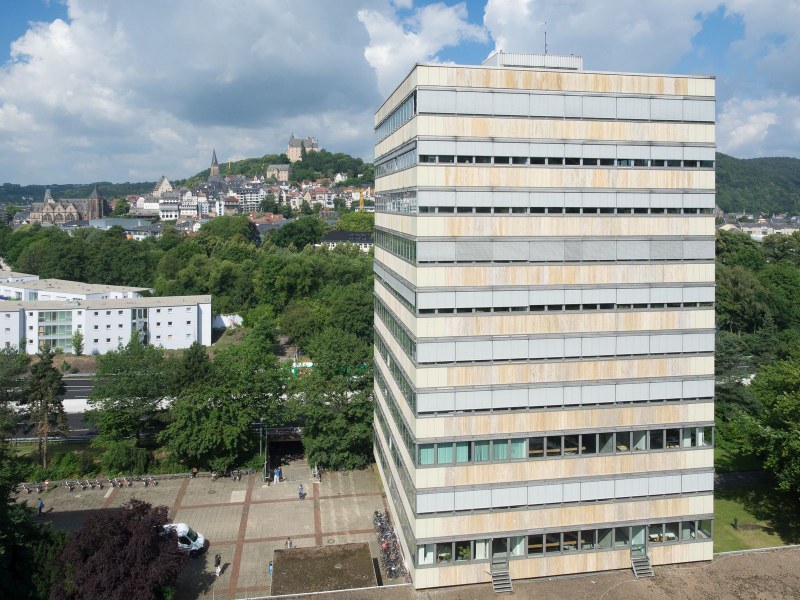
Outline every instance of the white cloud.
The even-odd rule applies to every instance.
[[[748,99],[744,98],[734,98],[724,103],[719,111],[717,132],[719,151],[739,156],[786,156],[797,155],[798,114],[800,114],[800,97],[782,94],[765,98]]]
[[[358,16],[369,34],[370,42],[364,52],[364,56],[377,73],[380,92],[384,96],[389,94],[417,62],[438,62],[437,53],[447,46],[455,46],[465,41],[486,41],[486,33],[482,28],[467,21],[468,14],[465,3],[448,6],[443,3],[435,3],[417,9],[410,18],[400,21],[394,12],[366,9],[359,11]]]
[[[255,156],[284,150],[289,133],[318,137],[323,147],[366,157],[371,155],[371,117],[379,99],[375,73],[363,56],[369,37],[355,14],[370,0],[340,0],[335,3],[293,0],[290,8],[278,3],[249,0],[221,3],[214,0],[175,0],[153,3],[68,0],[68,19],[31,25],[27,33],[12,44],[10,61],[0,67],[0,181],[35,182],[156,179],[163,173],[176,179],[208,166],[212,146],[222,161],[233,155]]]
[[[638,0],[616,0],[612,3],[593,0],[540,1],[536,0],[488,0],[485,11],[484,23],[495,42],[495,48],[511,52],[543,52],[544,22],[547,22],[548,52],[554,54],[577,54],[583,56],[586,68],[593,69],[629,71],[665,71],[674,65],[681,56],[690,50],[692,37],[701,29],[701,22],[694,17],[699,13],[713,9],[719,0],[673,0],[669,2],[642,2]]]

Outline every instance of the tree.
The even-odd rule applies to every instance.
[[[28,381],[27,374],[30,357],[16,348],[2,348],[0,352],[0,436],[4,436],[12,432],[15,419],[14,405],[24,403],[24,391]]]
[[[334,329],[329,329],[314,338],[308,349],[314,365],[310,373],[302,376],[296,384],[300,405],[299,409],[304,418],[303,444],[309,462],[332,468],[352,469],[365,466],[371,461],[373,408],[371,392],[372,386],[372,370],[371,347],[350,333]]]
[[[84,350],[84,339],[83,335],[80,330],[76,330],[73,335],[71,340],[73,351],[76,356],[82,355]]]
[[[130,205],[127,199],[119,199],[116,203],[111,213],[111,217],[120,217],[129,213],[130,209]]]
[[[198,238],[202,244],[208,247],[209,238],[217,238],[223,240],[230,240],[237,236],[239,236],[256,244],[260,241],[260,237],[254,224],[244,216],[219,216],[203,224],[198,233]]]
[[[374,228],[374,213],[362,212],[350,212],[342,215],[340,220],[336,224],[335,228],[340,231],[368,232],[372,232]]]
[[[753,273],[741,266],[726,267],[721,265],[717,269],[717,318],[719,327],[736,333],[753,332],[760,328],[765,326],[768,321],[768,311],[764,300],[767,295],[762,285]]]
[[[33,365],[23,407],[23,413],[29,422],[33,425],[35,434],[39,440],[39,455],[42,468],[48,468],[48,441],[51,434],[58,433],[65,435],[69,429],[62,401],[59,397],[65,391],[61,374],[53,365],[53,353],[48,350],[37,354],[39,360]]]
[[[97,512],[90,516],[82,528],[71,537],[59,560],[62,575],[53,588],[52,600],[148,600],[165,597],[165,593],[176,581],[186,563],[187,556],[179,550],[175,534],[165,534],[163,526],[169,522],[167,506],[154,507],[144,501],[132,499],[116,512]]]
[[[269,236],[271,241],[278,246],[283,247],[287,247],[292,244],[296,247],[301,249],[310,244],[318,243],[322,238],[327,230],[325,223],[318,218],[313,216],[305,216],[274,230],[270,231]]]
[[[7,443],[3,441],[0,445],[0,597],[24,600],[45,600],[50,598],[51,587],[59,577],[56,561],[66,541],[66,534],[54,529],[48,524],[36,520],[32,510],[12,497],[12,489],[21,478],[19,463],[15,461]]]
[[[744,437],[751,449],[764,458],[764,467],[773,473],[781,490],[795,492],[800,491],[800,410],[800,360],[795,359],[775,363],[767,366],[761,370],[751,384],[751,391],[760,404],[760,410],[754,415],[743,415],[740,422]]]
[[[86,418],[100,429],[99,443],[124,439],[133,436],[138,439],[143,431],[148,428],[162,401],[168,397],[172,388],[172,363],[164,359],[163,350],[142,344],[135,332],[126,347],[98,356],[93,390],[89,402],[91,408]]]
[[[209,379],[212,373],[213,366],[203,345],[196,341],[182,353],[175,366],[172,385],[176,396],[182,391],[203,383]]]

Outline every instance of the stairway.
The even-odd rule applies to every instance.
[[[636,578],[644,578],[653,577],[654,575],[653,569],[648,555],[642,555],[644,556],[632,557],[632,566],[633,572]]]
[[[513,592],[512,584],[507,559],[495,559],[493,558],[491,567],[492,583],[493,589],[495,593],[509,593]]]
[[[509,593],[513,592],[512,584],[509,571],[505,570],[492,571],[492,585],[495,593]]]

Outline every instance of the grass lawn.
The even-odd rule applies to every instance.
[[[800,542],[800,513],[796,499],[775,490],[768,486],[761,485],[737,488],[724,488],[715,490],[714,511],[714,552],[721,552],[795,544]],[[733,527],[734,518],[738,519],[739,529]]]

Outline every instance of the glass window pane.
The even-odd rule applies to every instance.
[[[436,563],[448,563],[452,561],[452,543],[449,542],[445,543],[436,543]]]
[[[645,451],[647,448],[646,442],[647,438],[647,431],[633,431],[633,451]]]
[[[628,546],[630,542],[630,527],[616,527],[614,533],[614,546],[619,547]]]
[[[648,526],[648,542],[652,544],[659,544],[663,542],[663,524],[653,524]]]
[[[616,432],[616,452],[629,452],[631,448],[631,432]]]
[[[512,460],[525,458],[525,439],[513,439],[510,441],[511,451],[510,456]]]
[[[696,521],[690,521],[688,522],[681,522],[681,539],[685,541],[690,541],[696,539]]]
[[[469,541],[456,541],[455,544],[455,561],[467,561],[472,559],[471,542]]]
[[[597,533],[597,548],[599,549],[612,548],[612,534],[613,530],[609,528],[605,529],[599,529]]]
[[[529,438],[528,443],[529,447],[528,454],[529,458],[542,458],[544,455],[544,437],[535,437],[533,438]]]
[[[688,428],[684,428],[682,431],[682,447],[686,448],[691,447],[696,447],[697,443],[696,432],[696,428],[692,427]]]
[[[543,534],[537,534],[533,535],[528,535],[528,556],[534,556],[543,554],[544,549],[543,540]]]
[[[555,457],[561,455],[561,446],[562,440],[561,436],[548,436],[546,439],[546,455],[549,457]]]
[[[430,465],[434,464],[434,444],[421,444],[418,446],[419,462],[420,465]]]
[[[679,540],[680,528],[680,524],[677,522],[667,522],[665,526],[664,538],[665,542],[676,542]]]
[[[453,444],[437,444],[437,464],[451,464],[453,461]]]
[[[712,536],[712,520],[700,520],[698,522],[697,539],[710,539]]]
[[[666,448],[678,448],[680,445],[680,429],[666,429]]]
[[[614,437],[613,433],[610,432],[606,433],[599,433],[598,438],[599,450],[601,454],[608,454],[613,453],[614,449],[613,445],[614,443]]]
[[[699,428],[697,433],[698,437],[698,446],[704,447],[708,447],[712,446],[713,442],[713,428],[709,426],[710,427],[703,427]]]
[[[512,536],[510,539],[510,552],[512,556],[525,556],[526,540],[526,536]]]
[[[580,546],[581,550],[590,550],[595,548],[595,540],[596,530],[585,530],[580,532]]]
[[[489,461],[490,453],[490,445],[489,441],[475,441],[474,444],[474,462],[485,462]]]
[[[581,453],[585,455],[592,455],[597,453],[597,434],[582,434],[581,439],[582,446]]]
[[[560,553],[560,533],[550,533],[545,535],[545,543],[546,553]]]
[[[578,550],[578,540],[579,532],[575,531],[563,533],[563,537],[562,548],[564,552],[572,552]]]
[[[649,430],[649,450],[659,450],[663,449],[664,445],[664,431],[660,429],[655,430]]]
[[[456,463],[466,463],[470,461],[471,451],[471,446],[470,442],[456,442]]]
[[[496,461],[503,461],[508,460],[508,440],[496,440],[492,443],[493,449],[493,459]]]
[[[488,538],[483,540],[475,540],[475,559],[478,560],[487,559],[489,554],[489,542]]]
[[[579,451],[579,435],[564,435],[564,455],[567,456],[578,455]]]
[[[418,545],[418,551],[417,564],[422,565],[433,564],[434,560],[434,544],[427,544],[423,545]]]

